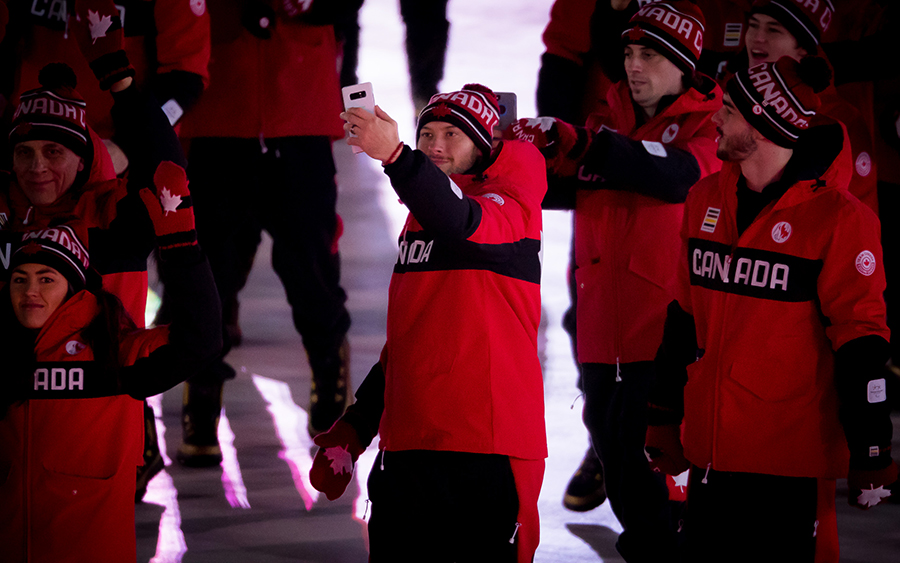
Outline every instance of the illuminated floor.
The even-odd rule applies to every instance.
[[[266,239],[242,299],[241,321],[246,341],[227,358],[240,374],[225,387],[226,410],[219,430],[226,458],[220,468],[186,469],[174,464],[152,481],[145,501],[137,506],[138,561],[244,563],[365,561],[365,494],[354,484],[339,501],[329,502],[310,487],[307,480],[312,444],[305,431],[310,375],[298,337],[292,327],[282,288],[269,265],[269,247]],[[582,457],[588,440],[580,421],[581,402],[574,387],[575,375],[567,338],[558,325],[568,301],[564,283],[571,218],[557,211],[545,213],[543,286],[545,322],[540,336],[544,366],[550,455],[541,499],[542,541],[536,562],[621,562],[613,546],[619,527],[606,504],[586,515],[565,511],[560,502],[565,484]],[[395,240],[405,211],[386,183],[377,163],[351,154],[345,144],[335,144],[340,186],[339,209],[347,229],[341,242],[344,286],[348,291],[353,325],[350,332],[353,382],[357,385],[377,358],[383,343],[388,280],[395,257]],[[533,115],[535,82],[542,45],[539,40],[552,0],[451,0],[451,39],[444,84],[450,90],[472,81],[519,94],[519,116]],[[401,138],[410,143],[413,122],[396,0],[367,0],[362,14],[363,42],[360,64],[360,81],[373,81],[376,101],[401,124]],[[892,505],[864,513],[846,508],[843,498],[839,502],[843,562],[894,563],[900,559],[900,506]],[[173,453],[180,442],[180,386],[154,401],[167,450]],[[358,482],[364,483],[373,453],[359,463]],[[900,420],[897,416],[895,436],[900,437]]]

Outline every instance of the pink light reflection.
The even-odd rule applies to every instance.
[[[309,472],[312,466],[311,449],[314,445],[307,432],[307,424],[308,416],[305,410],[294,403],[287,383],[252,373],[253,382],[267,404],[267,409],[272,417],[278,437],[283,447],[278,456],[286,462],[291,472],[295,487],[302,499],[308,512],[321,494],[309,483]]]
[[[165,469],[148,482],[147,492],[144,497],[144,502],[156,504],[165,508],[160,520],[156,553],[149,563],[181,563],[183,557],[187,550],[186,542],[181,526],[181,518],[178,500],[178,492],[171,477]],[[171,460],[167,455],[165,437],[166,428],[162,420],[162,394],[148,398],[148,403],[154,411],[155,420],[160,450],[166,466],[171,465]]]
[[[242,474],[234,445],[235,436],[231,428],[223,405],[221,411],[217,434],[223,458],[221,464],[223,471],[221,480],[226,498],[232,508],[250,508],[247,491],[242,478]]]

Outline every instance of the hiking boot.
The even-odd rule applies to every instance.
[[[147,486],[152,478],[164,469],[165,465],[164,461],[159,449],[158,438],[156,431],[154,410],[144,400],[144,423],[145,435],[144,440],[143,465],[137,468],[135,498],[135,502],[140,502],[146,494]]]
[[[176,457],[181,464],[188,467],[208,467],[218,465],[222,460],[222,455],[218,440],[217,431],[222,402],[223,384],[201,384],[185,382],[184,387],[182,418],[183,432],[183,444],[179,447]]]
[[[580,512],[589,511],[601,505],[607,499],[602,472],[602,465],[593,449],[589,447],[580,466],[568,483],[563,500],[563,505],[570,510]]]
[[[327,431],[344,412],[351,402],[350,397],[350,369],[349,362],[350,356],[349,341],[345,338],[336,355],[318,360],[310,359],[312,374],[308,428],[309,436],[314,437],[320,433]]]

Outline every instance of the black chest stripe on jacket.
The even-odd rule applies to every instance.
[[[107,373],[101,371],[99,365],[94,362],[40,362],[34,373],[33,384],[29,386],[28,399],[77,399],[102,397],[118,395],[116,382],[114,378]]]
[[[398,258],[394,268],[394,273],[399,274],[414,272],[463,270],[485,270],[504,276],[539,284],[541,275],[541,266],[539,254],[541,249],[541,241],[534,239],[522,239],[513,243],[485,244],[434,239],[425,232],[409,233],[400,240]]]
[[[712,290],[770,300],[788,302],[805,302],[817,299],[817,280],[822,268],[822,262],[780,253],[748,248],[737,248],[732,256],[732,249],[729,245],[691,237],[688,248],[688,255],[691,285],[703,287]]]

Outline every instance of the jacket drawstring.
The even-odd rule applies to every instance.
[[[264,137],[263,133],[259,133],[259,140],[262,154],[266,154],[269,150],[265,143]]]
[[[616,359],[616,382],[622,382],[621,373],[619,358],[618,356]]]
[[[711,467],[711,462],[707,464],[706,472],[701,482],[701,483],[706,484],[708,483],[708,475],[710,471]]]
[[[522,524],[518,522],[516,522],[514,531],[509,541],[510,544],[513,544],[515,542],[515,538],[517,534],[518,530],[521,526]]]

